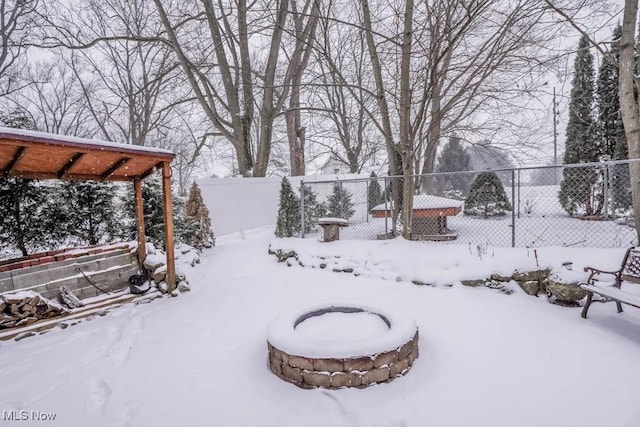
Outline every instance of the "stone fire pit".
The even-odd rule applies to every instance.
[[[302,388],[322,387],[326,388],[363,387],[382,382],[388,382],[406,373],[418,356],[418,331],[415,321],[410,317],[364,306],[332,305],[291,312],[278,317],[269,325],[267,337],[270,369],[277,376]]]

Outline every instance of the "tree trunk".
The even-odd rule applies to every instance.
[[[275,93],[275,80],[281,42],[284,28],[288,14],[287,0],[279,0],[277,3],[277,15],[275,24],[271,38],[269,52],[265,69],[264,80],[264,89],[262,103],[260,110],[260,127],[258,139],[258,144],[255,168],[253,172],[253,176],[260,177],[266,176],[267,169],[271,150],[273,126],[274,117],[280,109],[274,105]]]
[[[304,154],[305,132],[305,128],[301,126],[300,112],[299,108],[294,110],[289,110],[285,113],[289,146],[291,171],[291,176],[305,176],[305,159]],[[299,100],[297,101],[299,106]]]
[[[404,16],[403,39],[401,51],[400,84],[400,108],[399,115],[400,123],[399,128],[401,153],[403,164],[403,203],[402,207],[403,211],[403,237],[406,239],[411,239],[412,216],[412,210],[414,190],[413,177],[413,160],[415,155],[411,133],[411,105],[412,101],[410,80],[411,72],[412,34],[413,14],[413,0],[406,0]]]
[[[629,159],[640,159],[640,118],[634,94],[634,72],[635,68],[634,45],[637,9],[638,7],[637,0],[625,0],[620,45],[620,62],[619,87],[620,109],[629,151]],[[634,162],[629,165],[632,197],[637,238],[640,243],[640,162]]]
[[[396,145],[393,140],[393,135],[383,78],[381,65],[377,50],[377,46],[374,39],[372,27],[370,9],[368,0],[361,0],[363,16],[363,24],[368,51],[370,59],[376,87],[376,97],[380,114],[384,136],[389,162],[389,176],[396,176],[402,174],[402,160]],[[401,204],[395,204],[393,207],[392,224],[392,232],[395,233],[397,226],[398,210]],[[401,192],[396,190],[398,180],[394,179],[391,184],[393,198],[397,200],[401,198]]]

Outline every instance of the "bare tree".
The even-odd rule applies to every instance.
[[[242,175],[265,176],[271,144],[273,120],[277,112],[281,109],[284,98],[276,94],[275,81],[282,36],[288,12],[286,0],[275,0],[274,4],[252,3],[242,0],[229,4],[220,1],[216,2],[206,1],[180,9],[181,5],[153,0],[172,47],[195,95],[212,126],[219,135],[230,141],[235,150],[239,170]],[[250,34],[264,40],[264,35],[257,36],[256,26],[262,29],[272,27],[265,46],[266,58],[252,58],[250,51]],[[188,48],[194,30],[209,42],[200,53],[200,58],[194,56],[194,51]],[[251,131],[255,116],[255,103],[259,104],[259,133],[256,141],[252,141]],[[194,29],[185,24],[191,21],[201,27]],[[260,100],[256,95],[258,88],[262,88]],[[172,23],[168,9],[172,16],[178,16]],[[265,12],[270,10],[275,11],[273,16]],[[252,7],[261,11],[253,14]],[[260,87],[256,81],[256,75],[260,81]],[[258,66],[259,61],[263,63],[263,67]]]
[[[310,99],[309,103],[313,105],[315,134],[312,138],[315,145],[323,147],[336,159],[349,167],[350,173],[360,173],[366,164],[374,160],[378,152],[384,150],[381,134],[375,124],[376,119],[371,115],[376,107],[376,98],[366,89],[373,85],[367,59],[364,33],[357,27],[345,26],[328,17],[329,11],[325,11],[326,16],[322,21],[322,45],[318,51],[312,68],[315,73],[310,77],[314,83],[309,83]]]
[[[306,0],[301,4],[295,0],[262,0],[251,2],[239,0],[232,3],[203,1],[187,6],[154,0],[155,6],[183,70],[194,93],[216,133],[229,141],[235,150],[238,169],[242,175],[266,176],[273,140],[274,122],[283,109],[285,102],[290,100],[285,116],[292,174],[304,174],[304,149],[305,133],[300,114],[300,95],[302,80],[312,49],[318,18],[318,0]],[[200,45],[203,49],[197,57],[189,46],[195,32],[202,37]],[[290,55],[283,55],[285,39],[288,34],[291,39]]]
[[[156,10],[143,0],[79,0],[71,5],[57,3],[45,18],[48,23],[44,46],[70,48],[70,53],[65,56],[69,68],[73,70],[81,86],[92,115],[99,128],[102,138],[139,145],[150,145],[153,140],[162,139],[176,107],[188,99],[188,92],[181,83],[181,77],[171,49],[162,39],[163,25],[154,18]],[[82,13],[71,13],[71,9],[78,10]]]
[[[402,175],[402,190],[392,189],[396,206],[402,206],[403,236],[410,237],[412,200],[415,189],[413,174],[433,171],[436,152],[443,134],[474,123],[474,116],[506,103],[513,103],[518,94],[525,94],[537,83],[536,78],[548,65],[553,56],[546,51],[553,43],[553,39],[558,33],[553,24],[543,19],[549,15],[547,6],[535,0],[520,0],[516,2],[498,2],[487,0],[438,0],[422,3],[404,2],[400,4],[360,0],[358,13],[332,18],[344,24],[361,28],[365,36],[369,68],[374,84],[366,90],[373,93],[376,100],[376,111],[368,111],[384,138],[389,158],[390,175]],[[339,73],[342,84],[348,86],[346,73],[334,64],[331,71]]]
[[[22,89],[7,96],[5,102],[10,110],[19,110],[29,117],[37,130],[53,133],[87,137],[93,136],[97,129],[92,119],[84,94],[76,77],[60,57],[55,57],[48,61],[29,65],[22,77],[25,85]]]
[[[289,104],[288,109],[285,113],[286,126],[289,145],[291,172],[291,176],[305,175],[305,129],[302,125],[301,118],[301,104],[300,100],[302,79],[313,50],[315,40],[316,30],[320,15],[320,11],[318,6],[319,0],[306,0],[303,9],[299,11],[296,0],[290,0],[290,13],[293,26],[294,50],[289,60],[289,64],[285,78],[284,85],[290,87]]]
[[[20,81],[18,71],[16,66],[18,61],[22,61],[24,58],[23,54],[28,46],[31,36],[31,31],[36,24],[37,15],[35,12],[39,5],[39,0],[0,0],[0,35],[1,39],[0,52],[0,96],[20,89],[23,85]]]

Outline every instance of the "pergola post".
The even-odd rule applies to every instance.
[[[174,232],[172,210],[171,183],[171,173],[170,162],[163,162],[162,173],[163,191],[163,195],[165,243],[165,247],[167,263],[167,269],[166,282],[168,286],[168,291],[170,292],[175,289],[176,285],[175,255],[174,250]]]
[[[143,263],[146,258],[146,242],[145,229],[143,205],[141,177],[134,177],[134,193],[137,230],[138,252],[138,259],[141,270],[144,270]]]

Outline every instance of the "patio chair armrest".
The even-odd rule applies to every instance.
[[[584,271],[586,272],[590,272],[590,274],[586,282],[587,283],[592,285],[594,281],[594,277],[600,274],[607,274],[615,276],[616,280],[616,283],[620,283],[621,279],[621,274],[622,270],[612,271],[608,271],[602,270],[592,267],[584,267]]]

